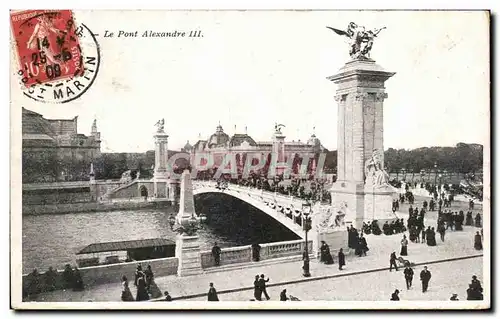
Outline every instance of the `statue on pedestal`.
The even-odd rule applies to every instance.
[[[381,188],[389,185],[389,177],[388,173],[384,170],[382,161],[382,157],[379,150],[374,150],[370,159],[365,162],[365,185],[369,185],[375,188]]]
[[[378,35],[381,30],[385,29],[385,27],[378,29],[370,30],[366,30],[364,26],[358,26],[355,22],[350,22],[348,26],[346,31],[333,28],[327,26],[327,28],[332,30],[337,34],[345,36],[350,39],[350,49],[349,53],[352,59],[370,59],[370,52],[373,46],[374,38]]]
[[[165,122],[164,119],[162,119],[158,121],[155,125],[157,128],[157,133],[164,133],[164,126]]]
[[[279,124],[275,123],[275,134],[280,135],[282,134],[281,129],[281,127],[285,127],[285,125],[281,124]]]

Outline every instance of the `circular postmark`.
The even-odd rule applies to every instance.
[[[92,86],[98,73],[101,59],[99,45],[95,35],[85,24],[75,25],[71,10],[52,12],[26,12],[17,19],[23,22],[15,25],[16,20],[12,18],[20,68],[18,73],[24,86],[23,94],[28,97],[37,101],[49,103],[67,103],[80,97]]]

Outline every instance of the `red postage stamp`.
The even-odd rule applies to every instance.
[[[83,61],[80,44],[71,10],[27,10],[29,11],[11,12],[11,21],[17,52],[19,64],[19,73],[22,78],[22,82],[28,87],[33,85],[51,82],[74,77],[83,72]]]

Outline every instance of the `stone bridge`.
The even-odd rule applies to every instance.
[[[215,182],[193,181],[193,195],[209,193],[222,193],[239,199],[251,205],[265,213],[289,229],[302,238],[304,234],[302,227],[303,222],[302,205],[306,203],[305,201],[291,196],[287,196],[254,188],[241,186],[232,184],[228,184],[226,188],[218,188]]]

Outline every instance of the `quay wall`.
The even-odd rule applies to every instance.
[[[178,257],[170,257],[166,258],[152,260],[128,262],[123,263],[79,268],[80,273],[85,287],[94,286],[109,283],[115,283],[120,282],[123,275],[127,276],[130,285],[133,285],[135,271],[139,263],[145,269],[147,265],[151,265],[155,277],[160,277],[177,274],[178,262]],[[30,274],[23,275],[23,296],[26,296],[30,290],[37,289],[38,291],[57,290],[69,288],[67,283],[63,281],[63,270],[57,270],[57,274],[54,278],[54,282],[53,288],[50,288],[51,285],[47,279],[46,273],[40,273],[37,280],[33,280],[33,276]]]
[[[171,205],[170,201],[164,201],[166,200],[158,201],[151,200],[146,201],[137,199],[139,200],[100,202],[84,202],[68,204],[57,204],[35,205],[22,205],[22,215],[33,215],[56,214],[71,213],[113,211],[118,210],[151,209],[163,208]]]

